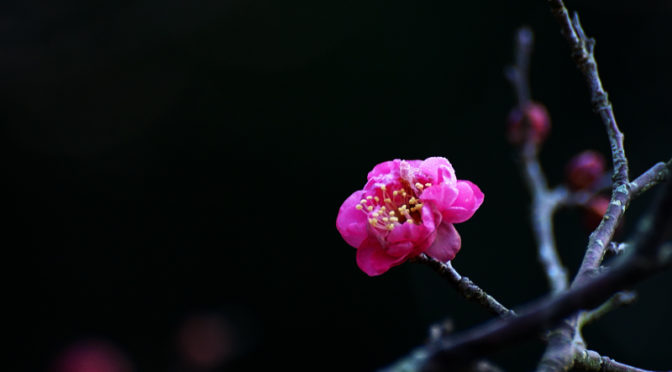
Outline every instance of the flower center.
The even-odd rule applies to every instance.
[[[391,190],[385,185],[378,186],[374,195],[370,195],[360,201],[356,208],[367,214],[369,223],[372,228],[382,231],[391,231],[396,227],[404,223],[409,223],[422,224],[422,218],[421,212],[423,205],[418,199],[424,188],[432,186],[430,183],[422,184],[418,182],[412,185],[407,181],[402,179],[400,188]]]

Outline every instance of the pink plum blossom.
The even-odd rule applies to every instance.
[[[363,190],[356,191],[341,205],[336,222],[336,227],[346,242],[357,249],[356,260],[360,269],[370,276],[377,276],[409,259],[424,253],[441,261],[445,262],[453,259],[461,247],[461,238],[453,224],[463,222],[471,218],[485,198],[479,187],[469,181],[457,179],[453,168],[449,161],[442,157],[432,157],[425,160],[393,160],[378,164],[369,173]]]

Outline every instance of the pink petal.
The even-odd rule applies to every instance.
[[[427,242],[428,238],[431,238],[435,229],[433,223],[430,227],[423,224],[408,223],[404,223],[394,228],[388,235],[386,239],[387,246],[386,251],[390,255],[395,256],[408,255],[414,252],[414,248],[416,248],[420,251],[423,251],[434,240]],[[424,244],[424,248],[420,246]]]
[[[384,250],[386,254],[392,257],[405,257],[413,253],[415,245],[416,245],[414,241],[410,240],[402,240],[388,244]]]
[[[456,180],[455,172],[450,162],[446,158],[440,157],[430,157],[423,161],[419,166],[420,170],[427,176],[432,184],[447,183],[453,185],[455,184]]]
[[[388,254],[392,256],[399,256],[404,255],[409,257],[413,257],[425,251],[434,241],[436,237],[436,226],[440,221],[440,214],[432,212],[431,208],[425,207],[422,211],[422,224],[408,223],[404,223],[395,227],[387,236],[385,240],[386,245],[385,249]]]
[[[376,276],[384,273],[392,267],[401,264],[406,258],[406,256],[395,257],[387,254],[382,248],[377,240],[373,238],[370,238],[365,240],[357,251],[356,256],[356,260],[358,267],[368,275],[371,276]]]
[[[433,243],[425,252],[426,254],[443,262],[451,260],[455,257],[461,246],[461,238],[454,226],[450,223],[442,223],[438,229],[436,238]]]
[[[442,211],[448,209],[454,203],[458,196],[458,188],[455,186],[447,184],[436,184],[424,190],[420,196],[421,203],[431,203],[437,210]]]
[[[364,192],[360,190],[355,192],[349,197],[345,201],[340,207],[336,222],[337,229],[347,243],[355,248],[359,247],[368,235],[367,225],[368,223],[367,215],[361,210],[357,210],[356,207],[360,202]]]
[[[441,212],[443,217],[443,221],[449,223],[460,223],[465,221],[472,217],[475,212],[483,202],[484,198],[484,195],[476,185],[469,181],[463,180],[457,181],[458,196],[450,207],[446,209],[439,209]]]
[[[377,177],[389,175],[395,172],[398,176],[399,169],[399,165],[401,161],[399,159],[395,159],[395,160],[383,162],[378,164],[369,172],[367,176],[367,181]]]

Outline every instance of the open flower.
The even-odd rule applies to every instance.
[[[476,185],[469,181],[456,179],[454,169],[447,159],[440,157],[434,157],[423,160],[393,160],[377,164],[368,175],[364,189],[355,192],[341,205],[336,223],[337,229],[347,243],[357,249],[357,265],[369,276],[379,275],[409,259],[424,253],[444,262],[452,260],[460,249],[461,239],[453,224],[467,221],[483,203],[484,195]]]

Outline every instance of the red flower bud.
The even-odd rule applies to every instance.
[[[587,189],[594,185],[596,181],[603,177],[605,170],[605,159],[600,153],[591,150],[587,150],[573,157],[569,162],[566,168],[566,175],[567,183],[572,190],[578,190]]]
[[[598,226],[606,212],[609,206],[610,199],[605,196],[599,195],[590,200],[585,207],[583,217],[583,224],[588,230],[592,231]]]
[[[514,108],[509,114],[507,121],[507,136],[509,141],[514,144],[518,145],[526,142],[529,137],[532,142],[538,145],[542,143],[548,135],[550,130],[550,117],[547,110],[543,104],[533,102],[528,104],[522,112],[519,108]]]

